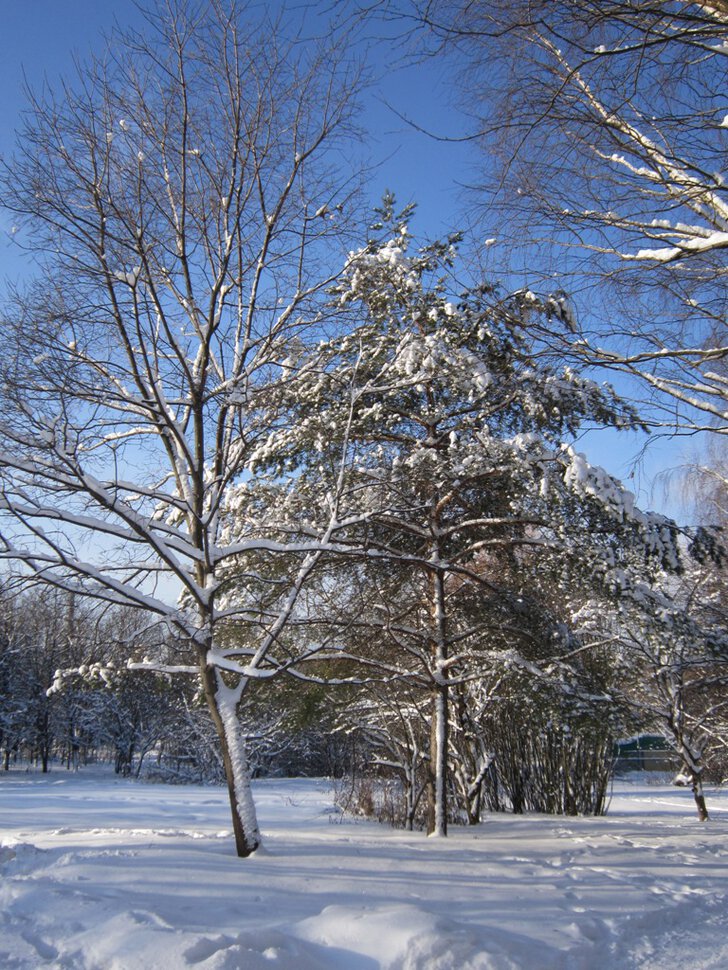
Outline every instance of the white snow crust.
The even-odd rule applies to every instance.
[[[264,780],[255,789],[267,849],[244,861],[234,857],[225,790],[206,787],[171,787],[137,783],[88,769],[78,775],[58,770],[46,776],[13,770],[0,776],[0,966],[6,970],[154,970],[379,970],[655,970],[683,966],[704,970],[728,967],[728,795],[708,792],[713,819],[705,825],[694,819],[691,793],[638,780],[618,783],[606,819],[494,815],[474,829],[453,828],[448,838],[437,840],[339,816],[326,781]]]

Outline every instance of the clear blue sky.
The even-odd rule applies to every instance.
[[[370,134],[366,145],[372,159],[379,163],[372,175],[371,198],[374,203],[387,188],[393,190],[401,202],[418,201],[418,215],[413,227],[416,232],[432,237],[460,227],[466,203],[459,186],[470,179],[478,159],[469,146],[439,143],[406,125],[388,105],[433,131],[456,136],[467,131],[465,119],[459,114],[445,63],[431,59],[422,64],[394,67],[393,52],[384,44],[370,46],[379,78],[366,105],[363,121]],[[103,35],[117,20],[122,26],[140,22],[139,14],[131,0],[0,0],[0,155],[10,155],[24,103],[24,76],[32,86],[57,83],[59,76],[73,72],[73,57],[86,58],[90,52],[103,48]],[[655,476],[681,462],[681,445],[673,441],[652,446],[629,482],[643,506],[655,507],[679,518],[684,516],[675,477],[667,493]],[[599,432],[590,434],[582,445],[589,458],[623,479],[633,470],[633,460],[643,441],[638,438]],[[27,261],[11,238],[11,221],[0,213],[0,282],[21,279]]]
[[[387,104],[424,125],[431,125],[439,131],[455,134],[465,132],[465,123],[453,106],[454,98],[445,81],[445,66],[433,60],[424,66],[390,68],[392,50],[374,43],[371,49],[377,61],[373,68],[381,79],[373,88],[362,119],[368,132],[367,150],[378,166],[372,173],[371,197],[374,204],[387,188],[393,190],[401,203],[417,200],[420,208],[415,229],[429,236],[438,235],[458,227],[459,191],[457,182],[465,177],[468,148],[439,143],[409,126]],[[74,70],[74,56],[82,59],[103,47],[103,34],[117,22],[122,26],[141,23],[141,17],[131,0],[0,0],[0,154],[10,155],[25,99],[23,95],[24,75],[33,87],[40,85],[46,77],[51,85]],[[6,235],[10,227],[7,217],[2,217],[3,238],[0,250],[0,277],[15,272],[17,261]]]

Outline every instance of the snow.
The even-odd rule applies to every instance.
[[[125,283],[130,287],[136,286],[141,270],[141,266],[135,266],[130,272],[122,271],[118,271],[113,274],[114,278],[120,282]]]
[[[236,715],[237,707],[242,692],[243,682],[239,684],[237,689],[229,688],[222,682],[222,678],[218,677],[216,697],[217,709],[225,731],[234,782],[236,805],[247,843],[252,848],[256,848],[260,843],[260,838],[255,807],[250,787],[250,776],[245,749],[245,744]]]
[[[0,776],[0,967],[16,970],[71,968],[75,970],[171,970],[193,967],[205,970],[548,970],[589,968],[657,970],[685,964],[696,970],[728,966],[728,796],[709,791],[713,820],[702,824],[695,820],[690,792],[638,782],[619,782],[606,819],[492,815],[480,827],[452,828],[449,838],[436,840],[342,817],[335,810],[327,782],[314,780],[263,780],[254,784],[266,847],[245,861],[234,856],[225,789],[142,784],[88,769],[78,774],[58,770],[46,776],[14,771]]]
[[[648,259],[663,262],[671,261],[689,253],[703,253],[728,246],[728,232],[720,231],[714,231],[696,238],[686,238],[681,241],[679,246],[656,249],[642,249],[636,255],[624,257],[637,260]]]

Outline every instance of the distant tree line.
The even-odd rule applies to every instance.
[[[192,678],[180,678],[127,669],[130,640],[140,658],[146,649],[161,648],[140,626],[138,613],[117,609],[100,611],[92,603],[50,590],[3,594],[0,604],[0,756],[3,770],[31,767],[42,772],[61,769],[76,770],[92,764],[112,764],[117,774],[175,783],[224,781],[224,770],[214,726]],[[341,740],[327,734],[319,720],[318,701],[313,693],[297,711],[270,716],[248,713],[245,726],[255,744],[254,773],[333,775],[344,771],[346,757]]]
[[[726,776],[728,735],[725,649],[690,627],[690,640],[669,637],[653,623],[616,629],[614,613],[586,604],[578,635],[550,611],[546,603],[523,599],[518,653],[493,643],[488,663],[452,687],[448,726],[447,821],[476,825],[487,811],[602,814],[607,805],[618,739],[643,732],[665,736],[688,785],[696,778],[719,782]],[[159,657],[167,649],[179,656],[180,648],[156,640],[134,611],[100,610],[88,602],[57,592],[40,589],[2,596],[0,626],[0,753],[3,769],[76,770],[92,764],[109,763],[119,775],[173,783],[224,781],[224,769],[214,726],[193,679],[129,669],[130,643],[139,661],[151,650]],[[252,774],[333,777],[341,808],[409,829],[427,827],[432,725],[430,692],[417,675],[340,678],[332,662],[322,663],[306,685],[282,678],[264,692],[253,692],[241,713],[241,724],[253,753]],[[719,570],[712,567],[681,581],[684,597],[698,585],[710,587],[715,610],[724,602]]]

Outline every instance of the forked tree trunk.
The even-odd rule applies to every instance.
[[[251,788],[251,781],[245,746],[237,715],[239,692],[226,686],[219,672],[204,663],[201,672],[206,700],[220,740],[223,762],[230,802],[233,827],[237,856],[248,857],[260,846],[261,840]]]
[[[697,810],[699,821],[708,821],[709,817],[702,784],[702,752],[693,749],[686,739],[679,733],[675,732],[678,749],[681,756],[686,775],[689,779]]]

